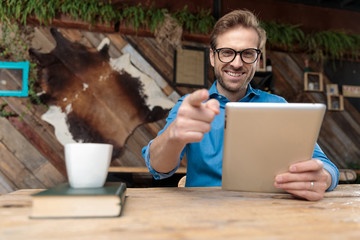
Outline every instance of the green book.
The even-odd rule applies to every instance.
[[[32,212],[30,218],[80,218],[103,217],[116,217],[121,215],[121,211],[124,205],[126,192],[126,184],[121,182],[115,183],[106,183],[102,188],[71,188],[68,183],[58,185],[49,189],[32,195]]]

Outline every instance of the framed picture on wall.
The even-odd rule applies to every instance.
[[[343,96],[348,97],[360,97],[360,86],[352,85],[343,85],[342,88]]]
[[[334,96],[338,96],[339,94],[339,89],[337,84],[327,84],[326,87],[326,91],[327,95]]]
[[[344,109],[344,103],[343,96],[341,95],[327,95],[327,104],[328,110],[339,111],[345,110]]]
[[[195,87],[204,88],[208,88],[208,65],[209,57],[208,48],[203,48],[188,46],[184,46],[175,50],[174,59],[174,84],[177,86]]]
[[[304,75],[304,90],[307,91],[313,91],[322,92],[323,90],[323,77],[322,73],[318,72],[305,72]]]
[[[28,97],[28,86],[29,66],[29,62],[0,62],[0,96],[7,96],[24,97]]]

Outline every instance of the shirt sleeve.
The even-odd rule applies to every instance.
[[[145,160],[146,165],[149,171],[152,175],[155,178],[153,179],[159,180],[170,177],[171,176],[175,173],[178,168],[180,164],[180,160],[176,168],[171,171],[167,173],[162,173],[158,172],[154,169],[152,167],[150,164],[150,158],[149,149],[151,144],[153,140],[151,140],[148,145],[143,148],[142,151],[143,156]]]
[[[327,191],[331,191],[337,187],[339,180],[339,173],[338,169],[326,156],[321,149],[317,143],[315,146],[313,157],[314,158],[321,160],[323,163],[324,169],[328,171],[330,173],[332,180],[332,182],[330,186],[327,190]]]
[[[184,154],[184,149],[181,155],[181,157],[176,168],[171,171],[167,173],[162,173],[158,172],[154,169],[152,167],[150,163],[150,154],[149,152],[150,146],[153,141],[152,139],[142,150],[142,154],[145,161],[145,163],[149,171],[156,180],[167,178],[171,176],[175,173],[178,168],[180,164],[180,160],[181,160]],[[166,120],[167,123],[161,131],[160,130],[157,136],[158,136],[164,132],[167,127],[175,120],[177,113],[179,107],[180,107],[183,98],[181,98],[175,105],[171,110]]]

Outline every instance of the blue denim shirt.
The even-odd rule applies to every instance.
[[[210,97],[218,100],[220,104],[220,114],[216,116],[211,125],[211,131],[205,134],[201,142],[188,143],[182,152],[181,160],[184,154],[186,154],[187,160],[187,172],[186,187],[221,186],[222,172],[223,144],[225,109],[225,105],[229,100],[218,93],[216,86],[217,81],[216,80],[209,90]],[[249,84],[246,95],[238,102],[277,102],[284,103],[288,102],[283,98],[257,89],[253,89]],[[326,156],[318,145],[317,143],[312,157],[321,160],[324,164],[324,168],[332,175],[332,183],[328,190],[332,190],[337,186],[339,178],[339,172],[337,168]],[[142,153],[149,171],[155,179],[161,179],[166,178],[174,174],[178,167],[168,173],[160,173],[156,171],[151,167],[150,163],[149,148],[152,142],[151,140],[149,144],[142,149]],[[163,129],[157,134],[159,135],[175,120],[178,110],[185,96],[183,96],[172,109],[166,119],[167,123]],[[178,165],[180,165],[180,160]]]

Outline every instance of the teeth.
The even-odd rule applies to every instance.
[[[227,72],[227,74],[234,77],[239,77],[237,76],[243,75],[241,73]]]

